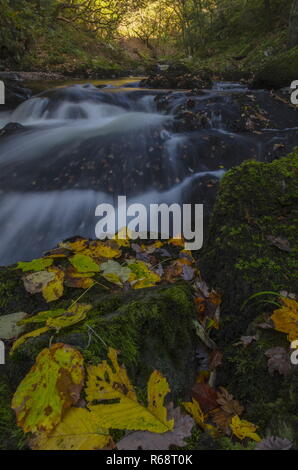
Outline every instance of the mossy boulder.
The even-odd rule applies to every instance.
[[[278,89],[284,87],[289,87],[293,80],[297,80],[298,62],[298,46],[286,52],[273,57],[269,59],[265,63],[255,74],[253,82],[253,88],[261,88]]]
[[[26,375],[40,351],[51,343],[61,342],[71,345],[82,352],[86,364],[96,364],[107,357],[107,350],[109,346],[120,351],[119,361],[125,364],[132,382],[141,396],[145,396],[147,382],[151,372],[156,369],[162,372],[169,382],[174,400],[188,398],[198,369],[196,354],[198,342],[193,323],[195,312],[191,288],[186,282],[182,281],[174,285],[166,285],[154,288],[134,290],[127,292],[106,293],[96,288],[86,293],[83,303],[92,303],[92,308],[85,321],[52,336],[53,333],[46,333],[38,337],[29,339],[17,348],[13,354],[9,356],[6,366],[5,400],[2,404],[2,412],[10,416],[9,402],[21,379]],[[79,296],[78,290],[69,289],[62,300],[54,302],[53,308],[63,307],[74,295]],[[32,303],[23,306],[28,313],[44,309],[43,300],[39,306]],[[12,297],[16,287],[8,276],[7,289]],[[9,440],[7,445],[14,447],[19,445],[19,435],[16,440]],[[16,303],[10,306],[17,308],[20,306]],[[14,431],[14,420],[11,424]],[[29,330],[35,329],[31,325]]]
[[[222,180],[219,193],[211,219],[201,259],[201,268],[207,282],[221,291],[224,297],[224,323],[229,338],[234,338],[245,329],[258,312],[256,308],[247,308],[244,313],[240,311],[242,303],[252,294],[265,290],[298,292],[297,256],[298,250],[297,234],[298,212],[298,148],[293,153],[270,164],[253,161],[248,161],[229,171]]]
[[[245,418],[259,425],[261,435],[275,435],[290,439],[298,447],[298,406],[297,402],[298,382],[298,367],[292,366],[289,374],[285,377],[276,371],[270,375],[268,368],[268,358],[265,354],[270,348],[283,347],[286,352],[290,350],[286,335],[272,329],[264,330],[256,326],[269,317],[274,307],[271,303],[250,302],[242,309],[243,304],[252,294],[264,291],[276,291],[298,292],[297,267],[297,259],[298,189],[297,185],[298,167],[298,148],[291,155],[269,164],[253,161],[249,161],[229,171],[223,179],[212,217],[201,263],[202,272],[209,283],[221,291],[223,298],[221,317],[221,327],[217,335],[217,341],[223,353],[224,363],[218,370],[217,381],[219,385],[224,385],[246,408]],[[256,340],[246,347],[238,343],[242,335],[256,336]],[[277,296],[267,296],[257,298],[277,301]]]

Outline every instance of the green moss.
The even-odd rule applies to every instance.
[[[21,429],[16,426],[15,419],[15,415],[13,411],[10,406],[11,398],[12,394],[6,378],[5,373],[2,373],[0,380],[0,395],[1,399],[0,404],[0,450],[20,450],[26,447],[25,441],[25,437]]]
[[[257,72],[254,79],[253,86],[256,88],[272,88],[276,89],[288,86],[292,83],[292,81],[297,79],[298,61],[298,46],[286,52],[284,52],[267,60],[263,66]]]
[[[19,311],[25,311],[30,313],[41,303],[39,299],[29,294],[25,291],[21,277],[13,268],[6,268],[0,267],[0,316],[6,314],[13,313]]]
[[[96,363],[107,357],[107,347],[113,347],[120,351],[120,359],[126,366],[135,385],[141,389],[145,388],[150,374],[155,369],[160,370],[169,380],[174,396],[183,398],[191,388],[196,372],[196,360],[195,353],[197,340],[192,322],[195,316],[191,289],[187,283],[183,282],[174,285],[133,291],[129,293],[97,294],[96,288],[88,300],[93,306],[85,322],[63,331],[52,338],[52,342],[63,342],[74,346],[80,349],[87,363]],[[24,345],[20,346],[10,358],[9,371],[11,379],[17,387],[18,382],[31,367],[38,353],[49,344],[51,334],[47,333],[39,337],[29,339]]]
[[[298,440],[297,371],[294,367],[289,376],[285,377],[275,372],[271,376],[268,371],[268,358],[264,355],[268,349],[278,346],[288,349],[288,342],[285,334],[272,330],[263,330],[257,327],[258,323],[265,320],[272,311],[272,304],[258,302],[265,299],[276,301],[276,297],[265,296],[250,302],[241,310],[242,304],[251,294],[267,290],[277,292],[284,290],[291,292],[298,292],[297,272],[297,258],[298,246],[297,242],[298,204],[297,178],[298,172],[298,148],[293,153],[270,164],[253,161],[246,162],[228,172],[223,179],[210,224],[209,233],[201,260],[202,272],[209,283],[222,292],[223,300],[221,315],[221,327],[217,335],[217,341],[223,353],[224,361],[217,374],[217,383],[226,387],[245,407],[244,418],[258,425],[260,436],[273,435],[291,438],[297,446]],[[273,245],[269,237],[279,237],[288,240],[291,250],[286,252]],[[242,335],[257,335],[257,340],[247,347],[236,345]]]
[[[251,320],[261,312],[262,306],[248,305],[244,312],[240,313],[240,306],[251,294],[266,290],[298,292],[297,261],[298,247],[296,229],[298,222],[298,195],[297,186],[298,164],[298,149],[290,155],[270,164],[249,161],[229,171],[222,180],[219,195],[212,216],[201,260],[202,273],[210,284],[222,291],[224,298],[223,309],[227,338],[234,338],[246,329]],[[280,237],[289,241],[291,252],[284,251],[275,246],[267,237]],[[238,321],[241,314],[241,322]]]

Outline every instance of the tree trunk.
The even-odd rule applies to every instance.
[[[292,48],[298,45],[298,0],[293,0],[290,16],[289,25],[289,47]]]

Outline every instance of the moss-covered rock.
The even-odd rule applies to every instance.
[[[0,450],[18,450],[22,449],[26,446],[25,441],[24,435],[21,429],[17,427],[15,419],[15,415],[13,411],[10,406],[10,399],[12,394],[6,374],[7,373],[3,370],[4,366],[2,364],[1,368],[0,383],[0,398],[1,396],[0,405]]]
[[[223,179],[212,217],[201,263],[203,273],[210,284],[222,291],[223,299],[221,318],[221,325],[217,339],[224,356],[223,366],[219,368],[217,378],[218,385],[225,385],[246,408],[245,418],[259,425],[261,435],[275,435],[289,439],[298,445],[298,408],[297,401],[298,369],[293,366],[289,375],[285,377],[276,372],[269,374],[266,353],[268,349],[278,346],[290,350],[286,335],[271,329],[263,330],[257,327],[257,323],[263,320],[264,313],[270,314],[274,307],[268,303],[249,302],[243,310],[241,307],[251,294],[263,291],[277,291],[298,292],[297,269],[297,257],[298,189],[297,185],[298,167],[298,150],[286,157],[269,164],[252,161],[246,162],[228,172]],[[256,335],[257,339],[248,346],[235,345],[242,335]],[[291,251],[284,251],[288,249],[287,240]]]
[[[253,82],[253,88],[270,88],[277,89],[290,86],[293,80],[297,80],[298,62],[298,46],[286,52],[270,58],[256,73]]]
[[[254,306],[240,313],[241,304],[252,294],[265,290],[298,292],[297,257],[298,189],[297,185],[298,167],[298,149],[287,157],[268,164],[255,161],[249,161],[229,171],[223,178],[219,194],[210,223],[208,236],[205,242],[201,263],[202,272],[209,283],[222,291],[224,298],[224,324],[227,337],[234,338],[247,327],[249,322],[261,311]],[[290,251],[281,250],[274,241],[277,237],[289,242]]]
[[[93,307],[84,322],[65,329],[56,335],[48,333],[38,337],[29,339],[17,349],[9,358],[7,364],[7,378],[10,388],[5,390],[5,412],[10,413],[9,404],[11,393],[15,391],[19,383],[29,370],[39,352],[44,348],[48,347],[49,343],[62,342],[76,347],[83,355],[86,364],[90,363],[95,364],[106,358],[108,346],[120,350],[120,362],[124,363],[128,370],[131,379],[141,397],[145,396],[146,386],[150,373],[155,369],[160,370],[168,379],[172,392],[172,398],[189,398],[191,388],[197,372],[198,365],[196,355],[198,340],[194,330],[193,321],[195,317],[194,305],[190,286],[182,281],[174,285],[166,285],[155,288],[135,290],[130,292],[121,293],[103,293],[96,288],[87,293],[84,298],[84,302],[91,303]],[[55,307],[63,306],[67,300],[56,301]],[[35,329],[39,325],[30,325],[29,330]],[[9,278],[7,290],[11,288]]]

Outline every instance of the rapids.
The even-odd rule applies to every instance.
[[[138,202],[147,205],[154,203],[193,202],[204,203],[207,214],[213,204],[219,180],[226,170],[248,158],[271,161],[275,148],[291,148],[298,143],[298,134],[290,116],[282,125],[276,120],[275,125],[254,133],[235,129],[234,123],[241,113],[237,100],[248,93],[246,86],[229,83],[215,83],[213,88],[193,97],[189,92],[142,89],[129,79],[126,84],[117,85],[75,84],[53,87],[36,95],[13,110],[0,112],[0,128],[4,128],[0,137],[0,264],[5,265],[39,256],[62,240],[77,235],[95,238],[95,207],[102,202],[113,203],[118,195],[126,195],[129,203]],[[195,126],[188,120],[191,113],[202,118],[200,126]],[[9,132],[8,123],[19,123],[18,127]],[[255,95],[266,103],[265,91]]]

